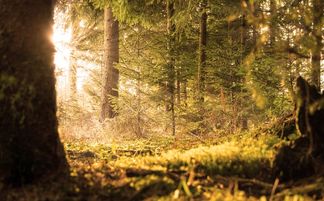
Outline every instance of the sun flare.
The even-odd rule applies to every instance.
[[[59,25],[61,24],[55,24],[54,27],[54,32],[52,38],[52,40],[55,46],[56,51],[55,54],[54,62],[58,71],[68,71],[69,65],[69,59],[71,51],[70,45],[71,39],[71,30],[69,29],[65,30]]]
[[[61,13],[56,13],[55,18],[55,22],[53,28],[52,42],[54,43],[55,48],[54,63],[56,68],[55,69],[56,78],[57,82],[56,89],[57,87],[58,98],[63,100],[67,98],[66,96],[68,89],[68,77],[70,61],[71,47],[71,43],[72,37],[71,28],[66,28],[65,26],[64,15]]]

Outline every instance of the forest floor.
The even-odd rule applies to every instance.
[[[105,201],[114,200],[118,201],[145,200],[211,200],[215,201],[228,200],[283,200],[288,201],[319,200],[324,198],[324,177],[320,176],[287,183],[282,183],[277,179],[272,178],[271,166],[276,150],[283,142],[276,137],[268,134],[239,133],[230,137],[217,137],[200,139],[186,136],[170,137],[156,137],[141,139],[117,140],[109,144],[80,142],[65,142],[66,151],[71,170],[70,177],[66,179],[33,185],[10,191],[7,195],[0,197],[1,201],[79,201]]]

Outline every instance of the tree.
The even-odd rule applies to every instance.
[[[167,30],[168,36],[167,49],[168,53],[167,58],[167,97],[168,95],[167,102],[167,111],[171,111],[172,130],[172,134],[175,135],[176,130],[175,125],[176,127],[175,118],[175,57],[174,53],[175,35],[175,30],[176,28],[174,23],[173,20],[175,10],[174,9],[174,2],[171,0],[167,0]]]
[[[53,58],[54,48],[50,40],[51,30],[51,26],[53,22],[53,11],[54,1],[50,0],[0,0],[0,109],[0,180],[13,184],[20,184],[33,182],[43,177],[64,172],[67,168],[67,164],[62,145],[59,139],[57,128],[56,109],[56,101],[54,71]]]
[[[105,120],[107,117],[111,118],[115,117],[117,113],[114,107],[113,98],[118,98],[118,90],[119,72],[114,65],[119,62],[119,24],[118,20],[114,16],[111,7],[106,7],[104,12],[105,17],[104,18],[105,28],[104,38],[105,36],[104,43],[105,50],[104,55],[104,81],[102,95],[101,118],[101,120]]]
[[[198,100],[200,103],[204,102],[205,81],[206,71],[206,56],[207,36],[207,11],[206,13],[207,2],[208,1],[204,0],[200,3],[201,11],[200,21],[199,40],[199,52],[198,71],[198,76],[197,80],[198,90]]]

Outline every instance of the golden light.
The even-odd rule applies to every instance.
[[[52,40],[55,46],[55,50],[56,50],[54,59],[54,63],[56,67],[56,84],[57,96],[59,100],[65,101],[69,99],[70,89],[70,83],[69,77],[71,61],[70,61],[73,48],[72,42],[73,42],[71,25],[66,18],[66,13],[62,12],[55,12],[55,22],[53,27],[53,31]],[[74,58],[76,63],[77,67],[83,66],[83,68],[77,68],[76,74],[77,94],[80,95],[83,93],[82,88],[83,90],[83,85],[85,81],[89,76],[89,72],[86,70],[84,68],[89,69],[92,65],[91,63],[82,61],[82,59]],[[85,26],[85,21],[80,21],[79,25],[81,28]]]
[[[56,12],[55,15],[55,22],[53,28],[52,42],[54,43],[55,49],[54,61],[56,74],[56,86],[58,98],[61,99],[65,100],[67,97],[66,92],[69,90],[68,85],[68,75],[70,62],[71,46],[72,33],[70,28],[66,28],[66,22],[64,18],[64,13],[60,13]]]
[[[69,59],[71,51],[70,43],[71,41],[71,29],[64,30],[59,24],[55,24],[54,27],[54,32],[52,38],[53,42],[55,46],[56,51],[54,61],[55,64],[58,71],[59,70],[68,71],[69,65]]]

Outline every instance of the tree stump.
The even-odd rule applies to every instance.
[[[321,164],[324,160],[324,95],[317,90],[316,87],[311,85],[300,76],[297,80],[297,90],[296,121],[297,130],[300,135],[301,136],[290,145],[282,147],[279,151],[274,162],[274,176],[279,177],[283,180],[288,180],[297,179],[313,175],[319,172]]]

